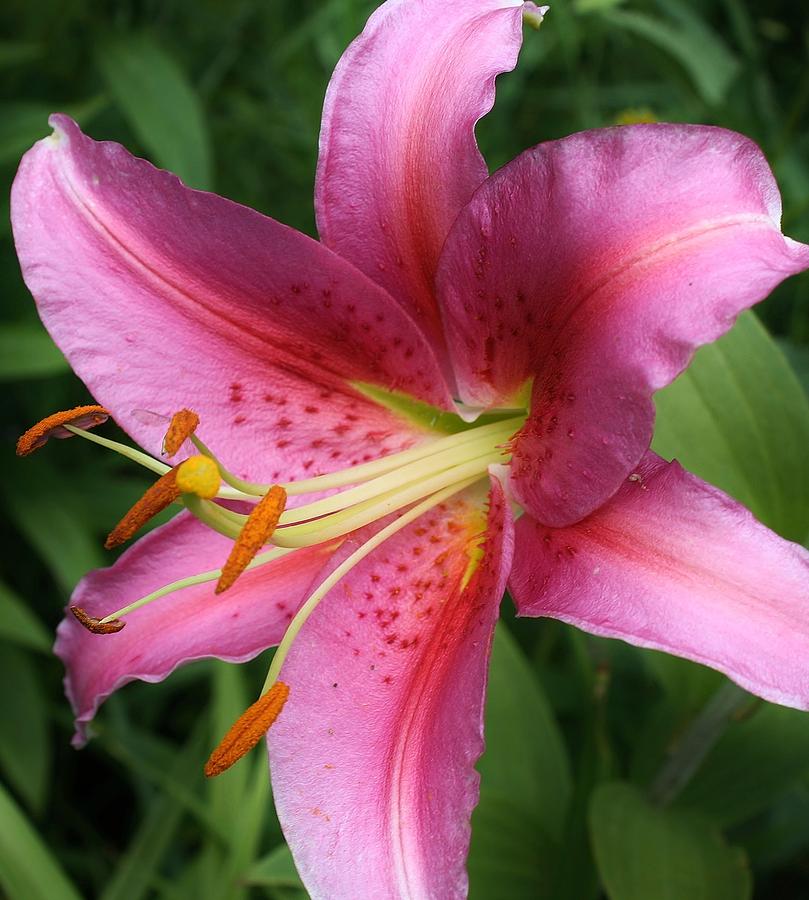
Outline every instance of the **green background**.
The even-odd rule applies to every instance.
[[[0,217],[2,440],[0,637],[0,889],[16,900],[184,898],[304,897],[273,813],[262,749],[214,783],[205,783],[200,768],[209,748],[254,695],[264,674],[264,662],[238,668],[210,662],[194,664],[160,685],[133,684],[105,705],[90,746],[79,754],[69,748],[70,712],[61,692],[61,665],[50,654],[53,631],[74,583],[87,569],[110,562],[101,545],[104,535],[146,484],[138,473],[79,441],[59,443],[27,461],[12,456],[17,435],[40,416],[89,399],[41,328],[16,264],[6,209]],[[759,703],[698,666],[583,635],[555,622],[514,621],[507,600],[492,667],[481,802],[473,821],[471,896],[571,900],[729,900],[809,897],[809,716]],[[312,188],[321,104],[330,71],[373,7],[350,0],[90,2],[86,0],[6,0],[0,11],[0,201],[5,204],[20,154],[46,132],[50,111],[71,112],[94,138],[116,140],[185,178],[313,233]],[[784,231],[809,241],[809,27],[803,3],[785,0],[558,0],[538,34],[528,29],[519,69],[499,80],[497,108],[479,127],[479,138],[493,169],[536,142],[638,116],[725,125],[758,140],[775,169],[784,197]],[[734,494],[783,535],[802,542],[809,531],[809,411],[805,391],[809,362],[809,278],[804,275],[780,287],[759,311],[772,337],[749,315],[717,346],[701,351],[689,372],[660,396],[656,447]]]

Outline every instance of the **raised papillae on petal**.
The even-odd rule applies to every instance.
[[[569,528],[550,529],[525,514],[517,523],[515,562],[509,585],[520,615],[555,617],[595,634],[620,638],[636,645],[663,650],[716,668],[750,691],[770,701],[809,710],[809,560],[809,551],[782,539],[755,520],[746,509],[715,488],[684,471],[677,463],[667,463],[650,452],[613,498],[591,516]]]
[[[461,400],[478,405],[506,405],[532,381],[531,415],[513,445],[512,486],[518,500],[545,524],[562,525],[581,519],[614,493],[649,445],[653,423],[652,394],[682,372],[696,347],[720,337],[743,309],[764,298],[782,279],[809,266],[809,249],[781,236],[778,188],[759,149],[745,137],[717,128],[682,125],[642,125],[587,132],[530,149],[488,180],[458,218],[444,248],[437,282]]]
[[[258,213],[214,195],[188,189],[176,177],[130,155],[121,145],[91,141],[67,116],[53,116],[54,134],[36,144],[22,161],[12,192],[12,225],[23,273],[46,327],[79,376],[129,434],[156,456],[161,452],[166,425],[139,412],[150,409],[164,417],[190,407],[205,423],[206,440],[237,475],[266,482],[284,478],[305,478],[412,445],[419,433],[351,387],[355,381],[405,393],[447,410],[452,402],[433,351],[410,316],[380,287],[325,246]]]
[[[70,425],[87,430],[105,422],[109,417],[109,412],[103,407],[96,405],[85,405],[52,414],[27,430],[18,440],[16,450],[17,456],[27,456],[43,446],[51,438],[68,438],[74,436],[64,425]]]
[[[453,900],[467,895],[465,860],[470,839],[469,818],[478,796],[478,777],[473,765],[483,749],[482,716],[487,666],[494,624],[512,554],[513,537],[509,506],[497,480],[493,481],[487,514],[485,490],[472,489],[414,520],[360,563],[328,594],[301,631],[281,671],[291,690],[286,706],[268,736],[274,796],[279,816],[305,885],[313,898],[358,896],[358,885],[371,885],[374,898],[431,897]],[[331,566],[361,543],[368,532],[348,541]]]
[[[440,319],[433,292],[433,279],[439,253],[454,218],[488,174],[474,137],[475,123],[493,107],[495,76],[514,67],[522,38],[522,2],[518,0],[477,0],[473,3],[442,0],[388,0],[371,17],[363,33],[345,52],[334,73],[325,99],[316,190],[317,223],[322,240],[388,290],[414,316],[437,348],[443,348]]]

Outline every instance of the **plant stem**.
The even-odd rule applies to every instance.
[[[649,789],[650,798],[656,805],[665,806],[672,802],[691,779],[732,720],[740,710],[752,701],[750,695],[733,682],[727,681],[715,693],[672,748]]]

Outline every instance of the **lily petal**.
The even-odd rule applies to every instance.
[[[282,680],[290,686],[290,698],[268,737],[275,802],[279,816],[302,878],[312,898],[458,898],[466,896],[465,860],[469,841],[469,818],[478,796],[478,776],[472,767],[482,751],[482,710],[493,629],[512,554],[513,535],[509,509],[498,481],[493,480],[487,525],[480,494],[452,503],[417,520],[368,557],[325,599],[301,633],[283,669]],[[463,585],[471,552],[483,527],[486,531],[485,551],[467,585]]]
[[[748,690],[770,701],[809,710],[809,669],[802,663],[809,658],[809,551],[782,539],[758,522],[743,506],[673,463],[648,453],[634,475],[609,502],[587,519],[571,527],[553,530],[524,515],[516,527],[517,554],[510,584],[520,615],[555,617],[590,632],[665,651],[717,668]]]
[[[433,354],[417,327],[397,303],[356,269],[313,240],[251,210],[211,194],[187,189],[176,177],[130,155],[120,144],[92,142],[67,116],[53,116],[54,135],[39,142],[24,158],[13,187],[12,212],[15,238],[23,272],[46,326],[78,375],[137,441],[158,454],[165,425],[146,424],[136,409],[152,410],[166,416],[188,406],[201,415],[203,439],[240,475],[265,480],[327,471],[348,464],[347,442],[355,458],[402,448],[416,439],[402,421],[365,398],[347,383],[352,379],[406,392],[448,409],[452,403]]]
[[[325,100],[316,189],[317,223],[322,240],[386,288],[413,315],[438,348],[443,348],[440,319],[433,292],[433,278],[440,251],[454,218],[488,174],[474,137],[474,124],[493,107],[495,75],[513,69],[522,41],[522,0],[478,0],[473,4],[442,0],[389,0],[371,16],[363,33],[351,44],[334,71]]]
[[[780,231],[780,200],[774,179],[759,149],[745,137],[717,128],[681,125],[644,125],[587,132],[533,148],[487,180],[458,219],[444,249],[438,279],[449,344],[463,401],[484,406],[509,402],[533,378],[532,413],[514,444],[513,492],[538,520],[557,527],[579,520],[612,495],[649,446],[654,414],[651,395],[681,373],[696,347],[724,334],[740,311],[764,298],[782,279],[809,266],[809,248],[784,238]]]
[[[126,615],[126,628],[114,635],[91,635],[69,614],[59,626],[55,650],[66,666],[65,688],[76,715],[75,746],[86,743],[86,726],[104,700],[118,688],[135,679],[151,682],[161,681],[181,664],[206,657],[216,657],[233,662],[246,661],[279,641],[313,580],[339,542],[304,549],[246,573],[222,598],[214,595],[215,581],[182,589]],[[70,602],[93,616],[101,618],[173,581],[205,572],[226,559],[231,543],[186,513],[181,513],[168,523],[148,534],[126,551],[113,566],[89,573],[78,585]]]

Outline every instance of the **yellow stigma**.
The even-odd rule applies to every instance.
[[[204,455],[196,455],[182,462],[177,469],[176,482],[177,486],[182,493],[194,494],[204,499],[212,499],[217,496],[221,483],[221,478],[218,466],[214,460]]]

